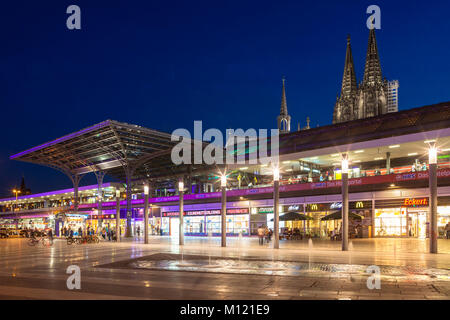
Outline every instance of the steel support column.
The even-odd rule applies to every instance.
[[[429,167],[429,179],[430,201],[429,211],[430,233],[430,253],[438,253],[437,242],[437,234],[438,230],[437,225],[437,163],[431,164],[430,162]]]
[[[116,190],[116,234],[117,242],[120,242],[121,233],[120,220],[120,191],[118,190]]]
[[[144,243],[147,244],[149,243],[149,193],[150,193],[148,189],[145,191],[144,189]],[[149,188],[149,186],[146,187]]]
[[[221,209],[221,245],[222,247],[226,247],[226,221],[227,205],[226,186],[222,186]]]
[[[390,174],[391,162],[391,154],[390,152],[386,152],[386,170],[387,170],[386,174],[388,175]]]
[[[274,243],[273,248],[275,249],[279,249],[279,181],[275,179],[274,184]]]
[[[179,245],[184,245],[184,184],[183,179],[180,179],[179,182]]]
[[[349,206],[348,185],[348,173],[342,173],[342,251],[348,251],[348,212]]]

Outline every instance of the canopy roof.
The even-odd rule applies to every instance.
[[[70,175],[78,175],[93,172],[103,171],[125,182],[126,170],[131,170],[133,180],[166,178],[170,176],[180,176],[205,167],[205,165],[175,165],[171,160],[171,148],[179,142],[171,140],[171,135],[166,133],[138,126],[111,120],[107,120],[100,123],[32,148],[11,156],[10,159],[33,163],[51,167]]]

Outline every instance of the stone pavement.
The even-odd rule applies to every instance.
[[[313,241],[312,249],[307,241],[282,243],[280,251],[269,249],[270,244],[263,247],[258,246],[257,239],[228,239],[229,246],[225,249],[219,246],[219,239],[196,238],[186,238],[185,246],[179,248],[176,239],[152,236],[148,246],[136,241],[124,241],[120,243],[105,242],[98,244],[68,245],[62,240],[57,240],[52,247],[29,247],[24,239],[14,239],[0,240],[0,299],[219,299],[223,300],[232,299],[443,299],[448,300],[450,296],[450,254],[444,253],[433,255],[420,251],[427,246],[416,239],[381,239],[353,240],[353,250],[349,252],[340,252],[338,243]],[[164,270],[105,267],[107,265],[162,253],[176,255],[189,255],[193,254],[224,259],[256,259],[303,265],[307,262],[314,266],[336,264],[348,269],[355,265],[364,266],[375,264],[381,266],[383,270],[395,270],[395,272],[382,272],[380,290],[369,290],[366,284],[368,276],[362,272],[331,272],[325,267],[296,275],[255,274]],[[66,268],[70,265],[78,265],[81,269],[81,290],[68,290],[66,286]],[[449,243],[439,241],[440,248],[445,248]],[[439,273],[426,273],[432,269]]]

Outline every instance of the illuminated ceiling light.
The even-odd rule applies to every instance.
[[[378,158],[374,158],[374,160],[383,160],[383,157],[376,157]]]
[[[339,163],[333,163],[334,166],[339,166],[341,164]]]
[[[357,154],[358,153],[362,153],[365,151],[363,150],[358,150],[353,152]]]
[[[249,168],[247,167],[243,167],[238,170],[247,170]]]
[[[360,163],[362,161],[360,160],[355,160],[352,162],[356,163]]]
[[[281,162],[284,164],[288,164],[292,161],[285,161]]]
[[[429,151],[429,164],[436,164],[437,162],[437,150],[435,146],[433,145],[434,146],[430,146]]]
[[[274,181],[279,181],[279,169],[280,168],[276,167],[274,168],[273,169],[273,177]]]
[[[317,160],[319,158],[317,157],[314,157],[310,158],[310,160]]]
[[[433,143],[437,141],[434,139],[430,140],[425,140],[424,143]]]
[[[226,175],[221,175],[221,187],[226,187],[227,183],[227,179]]]
[[[408,153],[408,156],[414,156],[418,155],[418,153]]]
[[[263,164],[259,167],[267,167],[267,164]]]
[[[395,187],[395,184],[391,184],[390,187]]]
[[[331,157],[337,157],[341,154],[337,153],[336,154],[332,154]]]
[[[294,170],[292,169],[286,169],[287,172],[292,172]]]
[[[401,146],[399,145],[392,145],[388,147],[391,149],[394,148],[398,148]]]
[[[448,149],[442,149],[441,151],[445,152],[450,151],[450,148],[446,148]]]
[[[347,172],[348,174],[348,166],[349,162],[347,158],[346,157],[342,159],[341,164],[342,173],[346,174]]]

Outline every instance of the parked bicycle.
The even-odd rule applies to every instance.
[[[53,239],[50,238],[46,236],[41,236],[43,237],[31,237],[27,242],[29,246],[35,246],[40,242],[41,242],[43,246],[52,246],[53,244]]]

